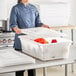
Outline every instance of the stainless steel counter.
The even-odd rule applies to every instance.
[[[68,59],[56,60],[44,62],[42,61],[36,60],[36,63],[32,64],[29,64],[25,65],[27,64],[22,65],[12,66],[1,68],[0,69],[0,73],[12,72],[16,71],[25,70],[39,68],[47,67],[51,67],[55,66],[68,64],[75,63],[76,61],[76,50],[75,52],[76,47],[73,47],[73,45],[70,49],[70,54]],[[67,75],[66,74],[66,76],[67,76]]]

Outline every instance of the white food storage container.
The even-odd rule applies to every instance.
[[[45,34],[45,36],[41,36],[44,34],[39,34],[42,35],[37,37],[37,33],[36,35],[30,34],[32,35],[28,34],[28,35],[20,36],[19,37],[21,41],[22,47],[23,52],[38,59],[41,60],[45,61],[50,60],[59,59],[68,58],[69,54],[69,48],[72,42],[73,41],[63,38],[59,37],[61,36],[57,37],[59,36],[56,37],[56,34],[55,37],[51,37],[51,33],[49,38],[49,35],[47,38]],[[39,38],[39,37],[43,37],[50,43],[46,44],[41,44],[34,41],[34,39]],[[53,39],[56,39],[57,41],[57,43],[51,43],[52,38]],[[57,35],[57,31],[56,33]],[[55,31],[54,33],[55,34]]]

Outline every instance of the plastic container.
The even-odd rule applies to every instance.
[[[59,34],[59,38],[56,31],[56,35],[54,30],[54,33],[55,37],[51,37],[51,33],[47,38],[45,33],[45,35],[43,36],[44,32],[43,33],[43,34],[38,35],[38,38],[36,33],[36,35],[28,33],[28,35],[20,36],[19,37],[21,41],[23,52],[38,59],[41,60],[45,61],[50,60],[59,59],[68,58],[69,54],[69,49],[72,42],[73,41],[63,38],[61,38]],[[43,37],[48,41],[48,44],[41,44],[34,41],[34,39],[39,38],[39,37]],[[56,39],[57,41],[57,43],[51,43],[52,39]],[[53,35],[53,30],[52,33]],[[37,30],[36,32],[38,32]],[[57,34],[57,38],[56,36]]]

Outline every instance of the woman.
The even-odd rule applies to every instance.
[[[43,24],[40,19],[39,13],[34,5],[28,3],[28,0],[18,0],[18,4],[15,5],[12,9],[10,17],[10,26],[15,33],[16,33],[15,38],[14,46],[15,50],[20,51],[22,51],[20,40],[19,41],[18,35],[21,34],[21,29],[27,28],[40,27],[44,27],[49,28],[49,26]],[[33,68],[32,70],[28,70],[28,76],[36,76],[35,70]],[[23,75],[24,71],[17,71],[16,74],[16,76],[25,76]]]

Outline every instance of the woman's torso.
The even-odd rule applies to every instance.
[[[34,6],[30,4],[27,4],[26,7],[23,3],[19,3],[21,4],[18,4],[15,6],[17,14],[17,24],[20,29],[29,28],[35,27],[35,14],[36,10]],[[16,33],[15,38],[14,48],[18,49],[22,49],[20,40],[19,39],[17,34]]]

